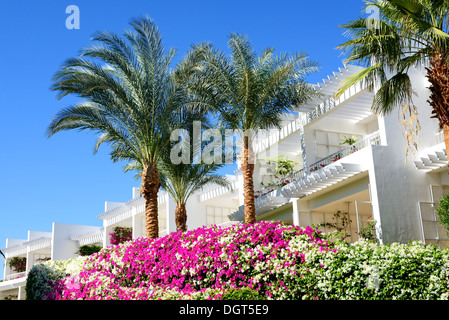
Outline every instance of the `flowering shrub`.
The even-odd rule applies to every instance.
[[[82,269],[83,264],[86,259],[85,257],[77,257],[72,259],[64,260],[48,261],[34,265],[28,274],[26,285],[25,287],[27,300],[32,300],[51,299],[56,298],[51,294],[55,291],[55,287],[59,280],[60,280],[71,274],[78,274]]]
[[[58,278],[44,297],[58,299],[145,299],[226,299],[238,297],[245,299],[252,297],[271,299],[447,299],[449,279],[449,252],[433,246],[426,246],[419,243],[382,245],[362,240],[351,245],[343,241],[330,241],[316,230],[309,227],[303,228],[270,222],[260,222],[253,225],[235,225],[226,228],[214,226],[185,232],[175,232],[161,238],[153,239],[142,238],[106,248],[86,258],[83,267],[63,278]]]
[[[123,243],[132,239],[132,228],[120,227],[115,227],[113,233],[110,233],[111,237],[110,243],[113,245],[117,245]]]
[[[152,240],[143,237],[121,245],[109,247],[89,257],[80,273],[61,280],[55,288],[60,291],[55,293],[58,299],[180,299],[195,299],[199,298],[219,299],[227,290],[248,287],[270,298],[299,298],[301,293],[294,280],[301,265],[308,247],[315,247],[319,250],[330,250],[327,241],[315,230],[309,227],[304,229],[277,223],[262,222],[255,225],[236,225],[225,228],[215,227],[201,228],[183,233],[178,232]]]
[[[339,250],[330,255],[326,252],[314,257],[308,257],[307,261],[313,265],[318,263],[323,264],[323,268],[310,268],[308,283],[313,284],[316,289],[314,293],[320,299],[345,299],[408,300],[427,300],[448,299],[449,285],[449,250],[441,250],[434,245],[427,246],[417,242],[413,242],[407,245],[395,243],[386,245],[380,245],[364,240],[351,244],[342,242],[338,245]]]

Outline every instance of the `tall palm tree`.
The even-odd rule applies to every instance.
[[[175,220],[177,231],[187,231],[187,217],[186,203],[192,194],[208,185],[217,185],[225,187],[230,187],[228,180],[224,177],[213,173],[219,168],[223,166],[215,163],[207,164],[182,163],[176,164],[165,158],[159,166],[160,170],[161,186],[166,191],[172,196],[176,203],[175,212]],[[131,162],[125,167],[125,171],[129,171],[134,170],[139,172],[140,177],[142,169],[140,163],[135,162]]]
[[[368,9],[378,13],[378,17],[360,18],[343,25],[347,34],[353,38],[338,47],[348,54],[347,63],[357,62],[366,68],[345,80],[336,95],[340,95],[352,85],[360,81],[366,81],[370,89],[378,88],[374,96],[372,107],[374,112],[384,115],[391,113],[394,108],[401,106],[416,116],[416,109],[413,105],[413,99],[414,91],[408,73],[411,68],[425,66],[426,76],[430,83],[430,90],[431,94],[428,101],[432,109],[432,118],[437,118],[441,129],[443,129],[446,147],[449,151],[449,36],[448,32],[449,20],[449,2],[444,0],[374,0],[365,2]],[[413,135],[419,128],[419,124],[413,128]],[[417,143],[412,141],[412,145],[416,148]]]
[[[257,131],[280,126],[281,117],[283,113],[292,111],[296,105],[303,103],[314,95],[314,90],[304,81],[307,75],[317,70],[317,63],[309,60],[306,54],[296,54],[291,56],[286,54],[274,55],[274,49],[267,48],[258,56],[247,37],[239,34],[230,34],[228,44],[231,51],[230,57],[212,46],[197,46],[202,50],[203,62],[201,66],[201,71],[196,74],[195,81],[189,82],[189,89],[196,94],[199,105],[206,106],[216,113],[223,126],[241,133],[242,142],[241,165],[244,182],[244,210],[246,223],[256,223],[253,176],[255,156],[251,146],[252,141]]]
[[[192,194],[208,185],[217,185],[230,188],[230,184],[225,177],[213,173],[225,165],[222,160],[226,155],[227,149],[222,145],[213,151],[219,150],[219,155],[213,155],[214,161],[205,161],[201,151],[205,145],[205,143],[196,144],[191,142],[195,122],[199,124],[199,129],[203,131],[211,128],[211,124],[206,113],[197,111],[193,112],[184,107],[183,111],[175,115],[179,118],[177,123],[184,124],[181,131],[176,132],[182,135],[180,141],[176,140],[170,142],[169,148],[166,148],[164,153],[160,158],[158,165],[161,181],[161,187],[165,190],[172,196],[176,203],[175,212],[175,220],[177,231],[187,231],[187,216],[186,203]],[[142,169],[141,163],[133,161],[125,165],[125,171],[137,171],[140,177]],[[183,159],[173,159],[173,153],[186,152],[187,149],[187,157],[183,156]],[[207,134],[202,133],[205,136],[202,140],[207,140]],[[175,147],[177,144],[181,144],[180,148]],[[174,156],[179,157],[179,153]],[[181,75],[185,76],[184,71]]]
[[[107,32],[97,32],[92,39],[100,44],[83,48],[80,57],[68,59],[55,75],[52,89],[59,92],[59,99],[70,94],[82,97],[82,101],[60,111],[51,122],[48,128],[48,137],[65,130],[80,130],[91,131],[100,134],[95,147],[95,153],[103,143],[110,144],[110,156],[113,161],[134,161],[140,164],[142,169],[141,180],[141,192],[145,200],[146,234],[148,238],[157,238],[159,233],[157,196],[161,183],[158,164],[169,144],[170,133],[175,128],[182,126],[174,115],[180,112],[188,99],[182,85],[176,80],[188,73],[189,63],[182,59],[177,68],[171,71],[170,66],[175,55],[175,49],[166,50],[163,44],[161,35],[155,23],[149,18],[132,19],[130,25],[134,28],[123,33],[123,37]]]

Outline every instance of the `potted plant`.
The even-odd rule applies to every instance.
[[[347,145],[352,145],[356,143],[359,139],[355,136],[343,136],[342,140],[340,144],[340,145],[349,144]]]
[[[117,245],[124,242],[132,240],[132,228],[122,227],[115,227],[113,233],[110,233],[111,237],[110,243],[113,245]]]
[[[18,273],[26,271],[26,257],[13,257],[9,259],[8,260],[8,264],[12,269],[14,271]]]
[[[88,256],[95,253],[99,252],[102,248],[103,247],[97,244],[88,244],[86,245],[80,246],[79,250],[76,253],[80,255],[81,256]]]

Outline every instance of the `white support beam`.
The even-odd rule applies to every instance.
[[[300,225],[299,220],[299,214],[298,203],[298,199],[296,198],[292,198],[290,201],[292,202],[293,210],[293,224],[294,226],[298,226]]]

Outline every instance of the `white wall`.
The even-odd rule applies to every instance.
[[[395,110],[391,114],[379,119],[379,125],[386,138],[387,146],[372,146],[372,152],[373,162],[370,171],[370,180],[373,202],[374,219],[379,219],[382,229],[383,242],[400,242],[405,243],[411,240],[421,240],[420,219],[418,209],[418,201],[429,201],[429,185],[439,183],[438,179],[433,175],[417,170],[413,162],[413,156],[406,158],[405,148],[406,140],[403,134],[403,128],[399,121],[400,117],[399,110]],[[427,102],[429,93],[423,72],[417,71],[410,74],[418,97],[414,97],[414,102],[418,109],[419,119],[422,129],[420,133],[420,142],[419,146],[421,150],[436,144],[436,134],[439,130],[437,120],[431,118],[431,109]]]
[[[52,251],[51,256],[52,260],[62,260],[69,259],[78,255],[75,252],[79,249],[75,240],[71,240],[71,236],[81,234],[87,232],[100,230],[100,227],[80,225],[67,224],[59,223],[53,223],[52,228]]]
[[[32,231],[28,231],[28,241],[36,239],[43,237],[51,237],[52,235],[52,233],[50,232],[46,232]]]

